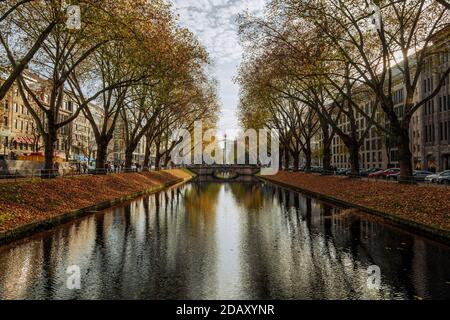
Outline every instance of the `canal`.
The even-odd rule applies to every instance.
[[[191,182],[73,222],[50,231],[0,247],[0,299],[441,299],[450,298],[450,247],[400,229],[368,215],[352,211],[342,210],[294,192],[254,180],[226,183],[204,182]],[[381,272],[381,283],[378,289],[368,285],[368,267],[376,265]],[[76,266],[80,272],[80,289],[69,289],[66,282],[73,274],[67,273],[69,266]]]

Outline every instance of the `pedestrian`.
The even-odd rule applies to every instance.
[[[59,163],[57,162],[55,162],[53,168],[53,175],[56,176],[59,174]]]

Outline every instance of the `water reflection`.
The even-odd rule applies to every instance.
[[[340,210],[290,191],[251,180],[223,184],[203,180],[134,201],[128,204],[7,246],[0,247],[0,299],[226,299],[377,299],[450,298],[450,248],[384,224],[363,214]],[[66,288],[67,266],[79,265],[82,272],[82,289],[74,292]],[[370,264],[380,266],[382,273],[382,290],[372,290],[367,287],[367,268]]]

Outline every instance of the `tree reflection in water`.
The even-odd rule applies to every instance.
[[[56,229],[0,248],[0,298],[59,299],[254,299],[383,299],[450,298],[450,251],[449,247],[401,230],[359,212],[341,210],[291,191],[250,179],[228,183],[209,181],[194,182],[134,201],[125,205],[79,220]],[[66,289],[67,269],[71,265],[79,265],[82,271],[82,290],[74,291]],[[367,289],[367,268],[371,265],[379,265],[382,273],[382,289],[378,291]]]

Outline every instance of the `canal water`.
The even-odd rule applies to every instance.
[[[342,210],[294,192],[261,182],[251,180],[230,183],[192,182],[74,222],[14,243],[0,247],[0,299],[446,299],[450,298],[450,247],[404,231],[365,214]],[[378,266],[381,276],[378,288],[376,275],[368,272],[370,266]],[[81,271],[77,290],[77,270]]]

